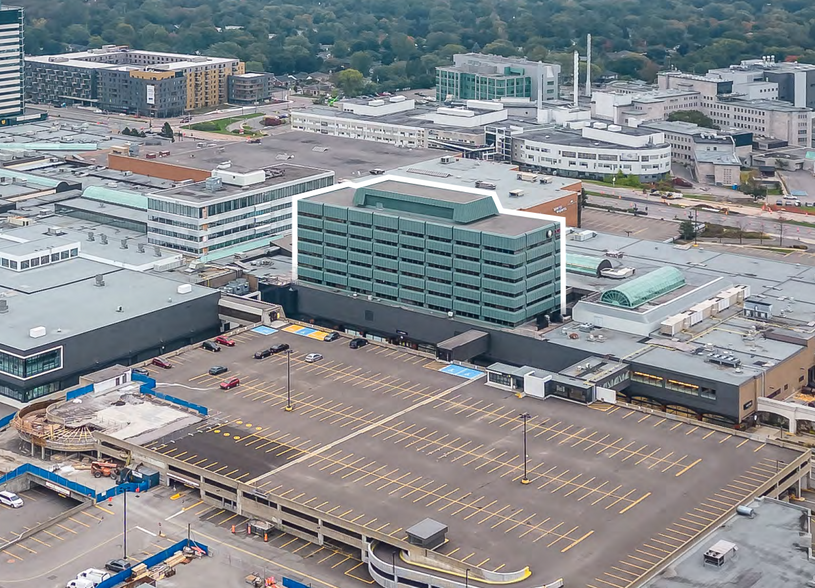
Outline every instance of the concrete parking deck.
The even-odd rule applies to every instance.
[[[172,358],[173,370],[151,371],[163,392],[210,407],[210,422],[168,435],[147,446],[155,452],[251,486],[258,493],[283,498],[332,518],[402,540],[405,529],[428,516],[449,525],[448,541],[438,551],[463,563],[460,567],[505,572],[530,568],[532,576],[521,585],[538,585],[563,577],[570,586],[628,588],[635,585],[763,488],[802,456],[799,451],[755,441],[726,431],[608,404],[593,408],[554,399],[543,402],[526,399],[484,385],[483,378],[466,379],[438,371],[445,365],[405,350],[372,344],[357,350],[349,349],[346,337],[332,343],[282,330],[265,335],[250,330],[236,336],[237,346],[214,354],[198,348]],[[251,359],[253,352],[285,341],[294,351],[289,359],[284,352],[262,360]],[[530,483],[524,486],[523,427],[519,414],[529,412],[527,473]],[[219,381],[236,376],[242,380],[237,389],[219,390]],[[211,365],[227,365],[229,372],[218,377],[206,374]],[[287,412],[287,361],[291,371],[291,412]],[[326,356],[315,364],[303,361],[308,352]]]

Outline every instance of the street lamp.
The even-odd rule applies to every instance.
[[[694,247],[698,246],[697,245],[698,227],[698,209],[694,208],[693,211],[688,213],[688,219],[693,221]]]
[[[293,408],[291,401],[291,379],[290,364],[291,354],[294,352],[290,349],[286,349],[287,361],[287,403],[284,411],[291,412]]]
[[[126,490],[123,494],[124,501],[123,516],[123,559],[127,559],[127,493]]]
[[[469,588],[469,578],[470,568],[467,568],[465,571],[465,588]]]
[[[396,552],[396,548],[392,549],[392,574],[394,578],[394,586],[397,587],[398,585],[398,575],[397,570],[395,564]]]
[[[528,479],[527,460],[528,457],[527,452],[527,421],[532,417],[527,413],[523,413],[518,416],[522,419],[523,423],[523,476],[520,483],[525,485],[530,483],[530,480]]]

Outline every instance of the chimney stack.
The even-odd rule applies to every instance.
[[[592,94],[591,81],[592,40],[592,36],[589,32],[587,35],[587,66],[585,88],[585,96],[590,98]]]
[[[574,76],[573,85],[573,96],[574,106],[577,107],[578,105],[579,89],[579,53],[575,49],[573,57],[573,78]]]

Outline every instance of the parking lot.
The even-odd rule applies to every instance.
[[[428,516],[449,525],[448,541],[439,551],[473,566],[502,572],[530,567],[534,584],[562,577],[574,585],[625,588],[695,538],[724,513],[730,512],[796,453],[707,428],[607,405],[600,410],[556,400],[527,400],[484,385],[483,378],[468,379],[442,373],[443,364],[398,348],[371,344],[356,351],[348,348],[348,338],[325,344],[316,333],[264,332],[238,334],[236,347],[213,353],[198,348],[171,359],[175,367],[156,373],[160,389],[214,409],[212,422],[151,444],[151,449],[391,536],[404,538],[404,529]],[[262,360],[251,359],[255,350],[286,342],[294,351],[289,359],[284,352]],[[528,485],[523,485],[522,412],[528,412]],[[239,376],[241,385],[223,392],[217,384],[227,376]],[[230,373],[212,378],[206,371],[213,365],[227,365]],[[292,412],[287,412],[287,363],[290,359]],[[306,363],[302,358],[316,351],[326,357],[318,363]]]
[[[582,228],[600,232],[627,236],[656,241],[663,241],[678,235],[678,223],[672,221],[646,216],[635,216],[628,214],[614,213],[592,208],[584,208],[583,213]]]

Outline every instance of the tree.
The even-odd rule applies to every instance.
[[[169,122],[164,122],[160,135],[164,137],[168,138],[173,142],[175,141],[174,132]]]
[[[124,128],[121,132],[122,135],[130,136],[132,133],[129,127],[124,127]]]
[[[362,73],[355,69],[347,69],[338,73],[336,77],[336,82],[345,95],[346,96],[351,97],[358,96],[362,91],[364,80]]]
[[[370,73],[373,62],[371,55],[366,51],[360,51],[353,53],[350,57],[350,67],[355,70],[361,72],[364,76]]]
[[[696,225],[690,220],[684,220],[679,227],[679,235],[682,240],[686,241],[690,241],[696,239],[697,235]]]
[[[713,129],[717,129],[719,128],[712,120],[712,119],[700,111],[696,110],[681,110],[670,113],[667,120],[670,121],[679,121],[692,123],[702,127]]]

